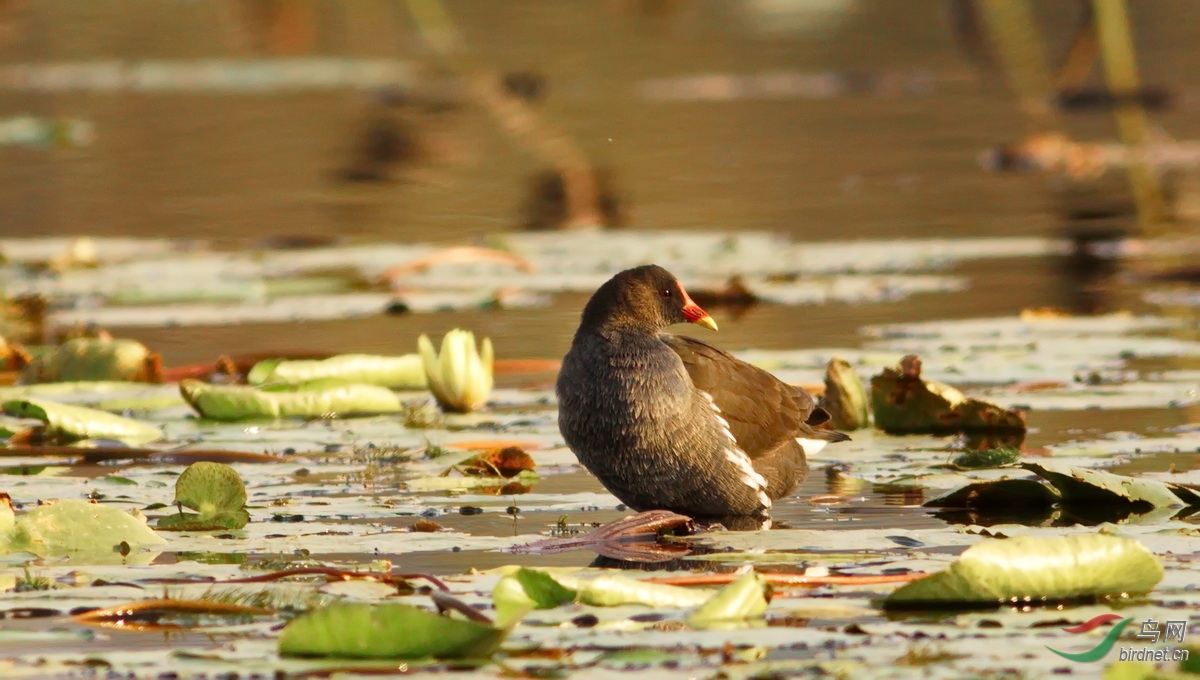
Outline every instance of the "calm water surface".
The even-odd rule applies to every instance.
[[[800,240],[1051,235],[1065,228],[1046,184],[1036,177],[988,175],[976,161],[981,150],[1028,133],[997,75],[970,65],[952,36],[945,3],[931,0],[830,0],[807,12],[761,0],[618,0],[528,3],[446,1],[473,61],[484,70],[537,73],[545,88],[537,112],[571,137],[593,161],[611,172],[631,228],[776,231]],[[296,3],[308,9],[272,24],[253,19],[257,2],[196,2],[58,0],[0,9],[0,65],[69,61],[333,56],[401,60],[414,66],[417,102],[385,106],[374,93],[350,89],[244,94],[0,90],[0,115],[84,118],[94,123],[95,142],[81,149],[0,146],[0,236],[84,234],[197,239],[227,250],[260,246],[273,237],[347,243],[381,241],[461,243],[520,228],[531,179],[543,166],[475,106],[453,105],[454,91],[398,3],[382,0]],[[567,349],[584,296],[562,294],[546,309],[470,311],[311,323],[124,331],[162,353],[169,364],[211,361],[221,354],[287,350],[394,353],[412,351],[421,332],[436,335],[459,325],[493,338],[500,357],[559,357]],[[1014,314],[1025,307],[1072,306],[1080,289],[1056,259],[983,262],[957,272],[970,280],[969,290],[881,304],[754,308],[734,319],[716,311],[722,330],[712,341],[730,349],[855,346],[863,324]],[[1173,88],[1178,105],[1158,119],[1178,139],[1200,136],[1194,104],[1200,81],[1194,35],[1200,5],[1182,0],[1136,4],[1136,28],[1146,80]],[[772,72],[824,75],[859,84],[851,95],[654,102],[642,95],[649,82],[705,74],[752,76]],[[783,524],[812,527],[941,525],[912,499],[865,488],[866,501],[849,508],[815,509],[802,499],[828,491],[818,472],[776,514]],[[1032,413],[1031,447],[1116,430],[1152,432],[1195,420],[1194,411]],[[378,121],[412,132],[420,153],[389,168],[393,182],[347,183],[340,172],[356,162],[365,131]],[[545,518],[508,517],[501,504],[486,515],[445,520],[477,534],[541,530]],[[406,568],[445,572],[508,562],[504,555],[405,555]],[[1138,288],[1115,277],[1104,280],[1099,310],[1144,309]],[[1052,53],[1060,54],[1073,17],[1071,2],[1043,8]],[[1108,116],[1081,113],[1068,118],[1071,133],[1093,139],[1113,136]],[[597,490],[594,479],[578,474],[545,479],[538,491]],[[907,92],[888,91],[880,82],[918,83]],[[576,564],[590,557],[574,553],[547,561]],[[597,522],[617,517],[616,510],[593,513]],[[452,106],[428,105],[448,91]]]

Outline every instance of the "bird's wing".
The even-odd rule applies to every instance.
[[[829,419],[828,413],[816,406],[811,395],[799,387],[788,385],[769,373],[705,343],[688,337],[664,334],[660,337],[681,359],[695,386],[710,395],[739,445],[751,458],[768,453],[789,439],[805,436],[818,436],[810,426],[820,424]]]

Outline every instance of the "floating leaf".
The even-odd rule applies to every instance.
[[[17,518],[10,531],[8,541],[0,540],[0,550],[29,552],[39,556],[83,554],[92,562],[119,562],[124,557],[116,548],[122,544],[133,550],[143,547],[164,545],[168,542],[147,526],[144,517],[136,516],[113,507],[71,499],[65,499],[42,505]],[[0,530],[5,522],[0,518]]]
[[[907,608],[997,606],[1007,602],[1034,603],[1082,598],[1125,597],[1149,592],[1163,577],[1163,567],[1155,556],[1137,541],[1114,536],[1095,534],[1042,539],[1026,536],[1004,539],[989,539],[966,550],[949,569],[900,587],[885,600],[885,608]]]
[[[248,523],[249,515],[245,508],[247,495],[243,480],[230,465],[212,462],[197,462],[189,466],[176,480],[175,503],[198,511],[198,514],[181,513],[160,518],[158,528],[180,531],[198,531],[224,529],[240,529]]]
[[[698,629],[719,628],[742,624],[746,619],[761,617],[768,607],[771,589],[764,577],[754,571],[749,571],[738,579],[723,587],[685,617],[685,621],[690,627]]]
[[[50,352],[39,357],[22,370],[21,382],[32,383],[75,381],[115,381],[162,382],[161,358],[137,341],[125,339],[76,338],[65,342]]]
[[[928,500],[923,507],[960,508],[1002,511],[1048,509],[1062,498],[1053,489],[1038,481],[1027,479],[1005,479],[973,483]]]
[[[837,430],[850,431],[870,427],[870,407],[867,393],[861,377],[850,363],[835,356],[827,364],[825,379],[825,393],[821,402],[822,407],[830,414],[833,428]]]
[[[504,577],[496,588],[499,593],[498,606],[506,613],[528,606],[534,608],[549,608],[566,601],[575,601],[594,606],[616,606],[632,604],[644,605],[656,608],[690,608],[700,606],[716,592],[709,589],[692,589],[654,583],[606,572],[590,577],[581,577],[569,574],[522,568]]]
[[[90,438],[113,439],[133,445],[145,444],[162,438],[162,432],[155,426],[95,409],[59,403],[41,399],[9,400],[3,404],[4,412],[14,416],[38,419],[46,423],[46,431],[52,438],[64,441],[73,441]]]
[[[253,387],[232,385],[212,385],[194,380],[185,380],[180,383],[180,391],[186,401],[202,416],[212,420],[233,421],[258,418],[304,417],[327,417],[400,412],[402,407],[398,396],[389,389],[374,385],[334,383],[325,381],[285,387],[286,391],[268,391]]]
[[[518,614],[522,615],[532,609],[549,609],[574,600],[577,592],[562,585],[547,572],[528,568],[520,568],[515,573],[502,577],[493,589],[492,596],[498,620],[502,624]]]
[[[504,447],[476,455],[464,461],[459,466],[466,474],[480,476],[496,476],[510,478],[535,468],[535,463],[530,455],[519,447]]]
[[[920,376],[921,363],[918,357],[909,354],[902,360],[899,368],[886,368],[871,380],[872,405],[877,427],[891,434],[941,434],[957,432],[1025,432],[1024,414],[1016,410],[1006,410],[985,402],[967,398],[955,388],[936,382],[922,380]]]
[[[510,630],[438,614],[407,604],[338,603],[321,608],[292,620],[283,630],[279,639],[279,653],[284,656],[388,659],[437,658],[486,658],[497,648]]]
[[[1064,504],[1110,504],[1121,501],[1155,507],[1176,507],[1200,505],[1200,491],[1182,485],[1161,482],[1153,479],[1129,477],[1098,470],[1091,470],[1048,461],[1037,463],[1027,463],[1022,466],[1046,479],[1061,492]]]
[[[615,606],[629,604],[639,604],[657,608],[666,608],[670,607],[689,608],[700,605],[712,595],[714,591],[702,589],[692,589],[651,583],[617,574],[604,573],[587,579],[557,574],[554,579],[565,587],[576,591],[578,601],[586,604],[598,606]]]
[[[346,354],[319,360],[283,360],[273,359],[259,362],[247,373],[247,381],[254,386],[272,383],[301,384],[324,379],[335,379],[350,383],[374,385],[396,389],[424,389],[427,385],[425,373],[420,355],[384,356],[357,354]]]

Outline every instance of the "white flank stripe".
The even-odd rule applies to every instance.
[[[797,443],[801,446],[807,456],[810,456],[814,455],[823,449],[828,443],[826,440],[801,438],[796,438]]]
[[[772,506],[772,502],[766,491],[768,485],[764,477],[754,469],[748,455],[738,447],[729,427],[728,421],[724,419],[719,408],[709,393],[701,390],[700,392],[707,400],[731,445],[724,453],[728,461],[738,468],[742,475],[742,481],[757,492],[758,499],[764,508],[769,510]]]

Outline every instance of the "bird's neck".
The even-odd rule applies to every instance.
[[[635,347],[652,343],[658,340],[659,330],[621,317],[613,317],[597,323],[581,326],[575,337],[597,338],[616,347]]]

